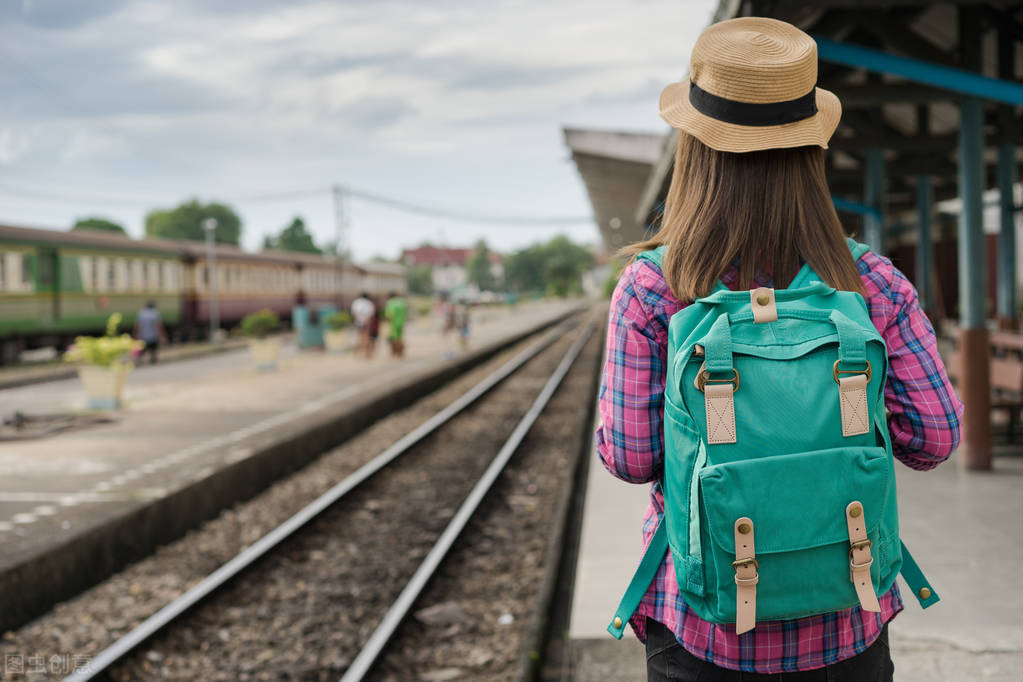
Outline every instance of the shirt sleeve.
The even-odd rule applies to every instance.
[[[663,398],[666,376],[667,328],[660,316],[651,313],[650,301],[658,295],[637,282],[636,275],[644,265],[633,263],[623,273],[611,299],[606,346],[606,360],[599,393],[599,411],[602,422],[596,433],[597,450],[604,465],[614,476],[631,483],[645,483],[659,478],[663,464]]]
[[[888,422],[894,456],[912,469],[929,470],[946,460],[959,444],[963,406],[951,385],[945,366],[938,352],[936,335],[930,322],[920,307],[917,291],[904,275],[886,259],[870,253],[861,260],[873,260],[871,272],[863,278],[869,290],[873,284],[877,289],[877,295],[871,297],[871,314],[887,345],[889,362],[885,400],[889,413]]]

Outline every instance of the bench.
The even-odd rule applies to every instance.
[[[1023,335],[1017,333],[1004,331],[996,331],[989,334],[990,359],[989,376],[991,391],[991,409],[996,410],[1006,410],[1008,417],[1007,436],[1008,442],[1014,442],[1021,411],[1023,411]],[[945,326],[945,339],[956,345],[942,354],[947,358],[947,369],[951,379],[956,383],[962,373],[961,359],[958,351],[959,327]]]

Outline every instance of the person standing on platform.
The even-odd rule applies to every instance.
[[[885,500],[893,484],[892,457],[916,471],[936,468],[958,446],[963,405],[953,390],[914,286],[888,259],[846,238],[832,202],[825,173],[825,150],[842,114],[838,97],[818,87],[816,42],[793,25],[767,18],[747,17],[712,24],[692,49],[690,78],[667,86],[660,96],[660,116],[680,132],[660,231],[624,251],[632,259],[621,274],[611,300],[596,442],[603,464],[616,478],[650,486],[650,498],[642,529],[647,552],[608,629],[618,638],[627,623],[646,646],[649,682],[692,680],[893,680],[887,624],[904,608],[894,573],[900,566],[907,583],[925,581],[896,535],[876,530],[891,510]],[[793,430],[786,419],[814,411],[820,419]],[[936,595],[928,587],[913,587],[913,595],[926,607]],[[874,456],[878,472],[867,479],[856,464]],[[821,560],[824,542],[834,543],[834,563]],[[882,588],[871,585],[880,570],[889,580]],[[940,524],[941,505],[923,523]],[[824,371],[795,374],[816,361]],[[817,390],[803,403],[798,396],[807,386]],[[874,546],[861,526],[873,524]],[[764,616],[773,612],[795,614],[790,618]]]
[[[369,357],[372,353],[370,338],[372,322],[375,316],[376,307],[370,298],[367,292],[363,292],[351,304],[350,311],[358,335],[357,352]]]
[[[454,320],[454,306],[447,293],[441,293],[435,310],[442,334],[446,338],[455,329]]]
[[[399,358],[403,357],[405,348],[403,336],[408,306],[406,300],[395,292],[391,292],[384,308],[384,315],[390,325],[388,338],[393,356]]]
[[[383,308],[374,303],[374,313],[369,322],[369,344],[367,350],[367,358],[371,358],[375,355],[383,313]]]
[[[149,354],[149,364],[156,364],[159,345],[161,341],[166,342],[167,338],[161,315],[154,301],[149,301],[136,317],[134,333],[136,337],[144,342],[143,355]]]
[[[460,348],[464,350],[468,348],[469,344],[471,328],[470,327],[470,307],[469,303],[464,301],[458,303],[454,308],[454,325],[458,332]]]

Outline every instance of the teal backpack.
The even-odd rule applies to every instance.
[[[670,320],[664,412],[665,459],[662,483],[666,512],[607,631],[619,639],[670,547],[681,596],[702,619],[719,624],[735,623],[738,634],[754,629],[756,621],[785,620],[842,610],[858,604],[868,611],[880,611],[877,596],[889,590],[900,570],[924,609],[939,600],[899,538],[894,464],[884,402],[887,367],[886,345],[871,321],[863,296],[826,286],[807,263],[786,290],[731,291],[718,281],[716,290],[678,312]],[[664,246],[639,255],[660,267]],[[849,239],[854,260],[869,249]]]

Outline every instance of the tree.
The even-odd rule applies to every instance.
[[[350,250],[346,249],[339,253],[336,240],[330,240],[325,242],[322,248],[322,254],[332,257],[339,257],[345,260],[352,260]]]
[[[215,202],[202,205],[198,200],[194,199],[168,210],[156,209],[146,215],[145,224],[147,236],[196,241],[205,240],[205,232],[201,222],[208,218],[213,218],[218,222],[214,233],[215,242],[239,245],[242,223],[238,215],[227,205]]]
[[[103,231],[126,234],[124,227],[119,224],[103,218],[95,217],[90,217],[77,220],[70,230],[92,230]]]
[[[480,290],[492,290],[495,286],[495,281],[491,269],[490,252],[484,240],[480,240],[476,245],[473,251],[467,259],[465,265],[468,281],[477,285]]]
[[[433,274],[431,266],[423,264],[409,265],[406,270],[408,287],[409,292],[414,294],[429,295],[433,293]]]
[[[518,292],[541,292],[545,290],[544,279],[544,255],[541,245],[534,245],[515,252],[505,259],[504,272],[505,281],[509,289]]]
[[[544,244],[538,244],[517,251],[505,260],[505,279],[511,289],[520,292],[541,292],[559,296],[564,296],[582,291],[581,274],[593,264],[593,255],[585,248],[575,244],[562,235]]]
[[[549,293],[561,297],[582,292],[581,274],[592,265],[594,260],[593,254],[589,250],[570,241],[567,237],[559,236],[553,239],[543,247],[545,258],[544,277]]]
[[[274,249],[286,251],[314,253],[319,254],[323,251],[316,246],[311,235],[307,230],[304,221],[301,217],[296,216],[291,222],[276,238],[265,237],[263,249]]]

